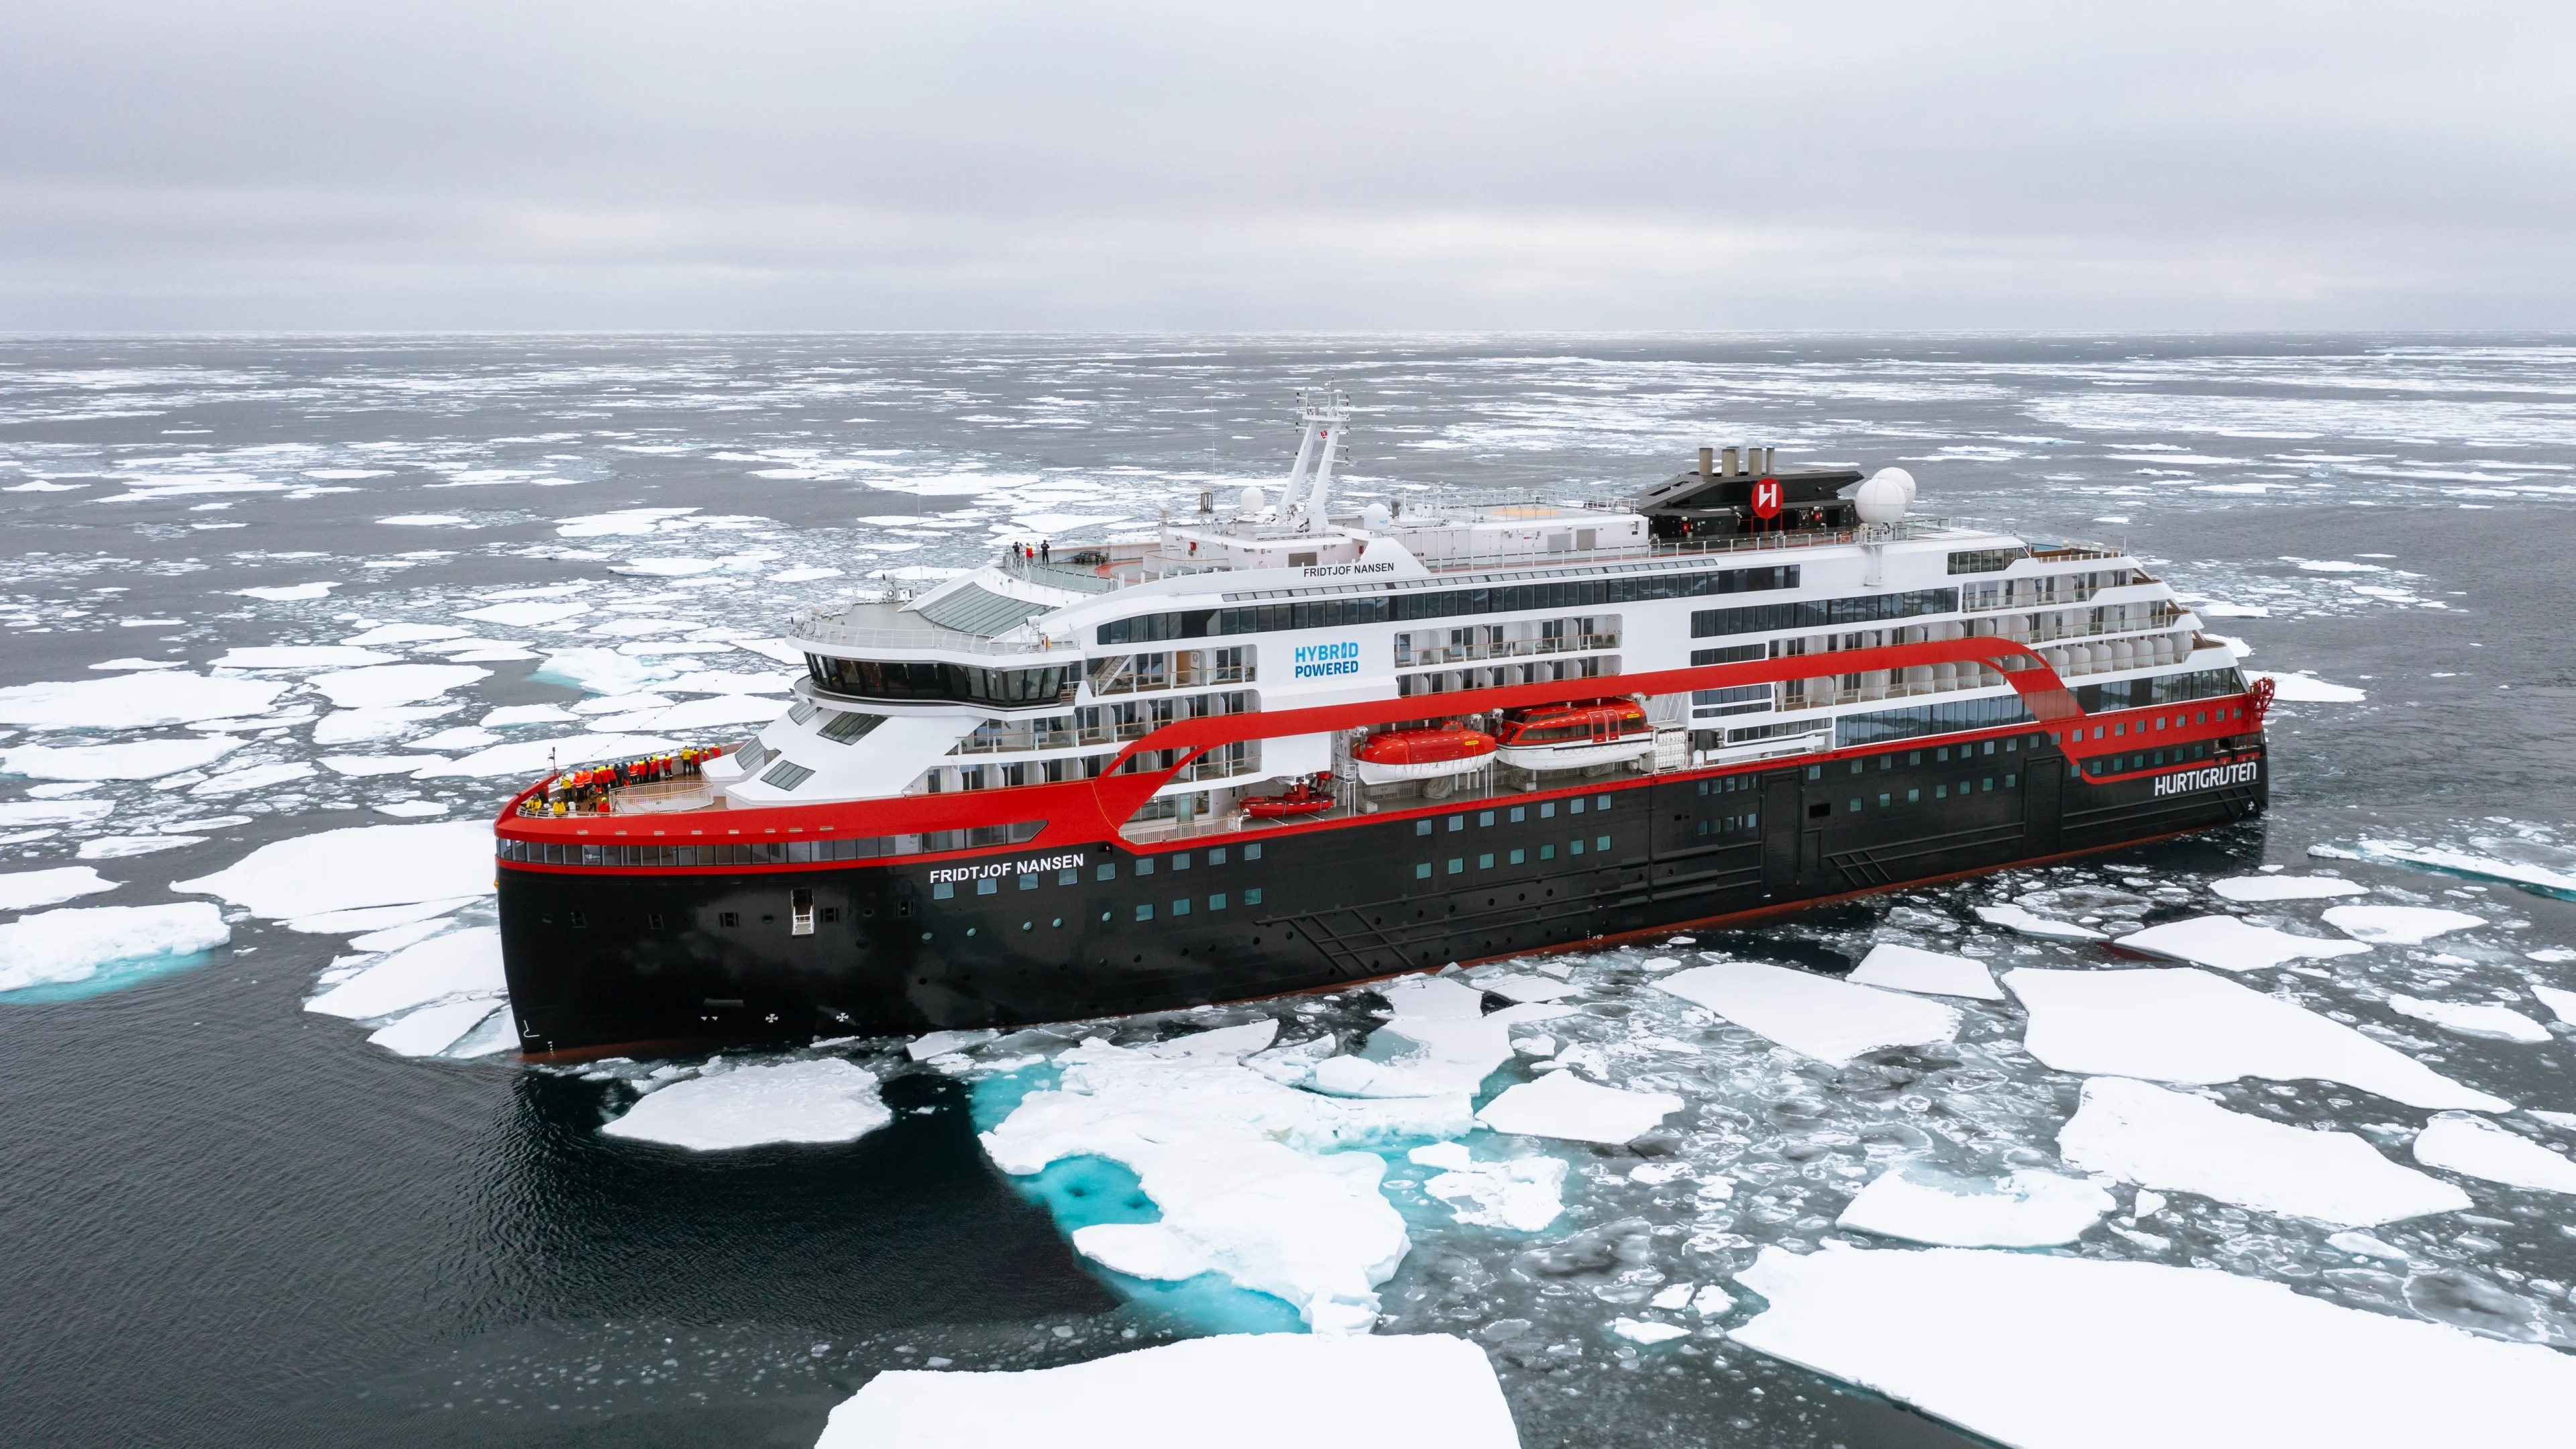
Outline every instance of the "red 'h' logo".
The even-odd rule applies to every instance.
[[[1780,512],[1782,501],[1782,490],[1778,480],[1766,478],[1757,481],[1754,485],[1752,495],[1752,508],[1756,516],[1767,520]]]

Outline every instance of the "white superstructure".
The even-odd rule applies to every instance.
[[[790,710],[747,747],[708,766],[708,781],[734,807],[999,789],[1099,775],[1128,744],[1177,719],[1418,697],[1420,721],[1454,716],[1442,696],[1498,686],[1565,683],[1565,699],[1621,696],[1623,676],[1754,659],[1814,661],[1794,679],[1642,698],[1660,744],[1622,768],[1682,768],[2002,724],[2023,706],[2003,675],[1977,661],[1842,673],[1836,653],[1989,634],[2031,646],[2081,696],[2113,708],[2239,691],[2232,652],[2206,637],[2167,587],[2117,550],[2031,541],[1912,514],[1912,483],[1892,471],[1860,486],[1856,526],[1661,540],[1647,511],[1545,503],[1333,509],[1333,479],[1351,409],[1340,392],[1302,395],[1304,434],[1295,468],[1275,499],[1258,486],[1103,549],[993,563],[915,597],[860,602],[795,625],[813,667]],[[1161,787],[1130,828],[1149,833],[1239,825],[1238,801],[1330,769],[1352,810],[1370,808],[1351,772],[1348,732],[1243,740],[1197,759]]]

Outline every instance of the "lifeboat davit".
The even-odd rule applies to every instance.
[[[1289,790],[1279,795],[1248,798],[1242,801],[1242,809],[1247,816],[1259,819],[1287,818],[1318,815],[1332,808],[1335,802],[1329,788],[1330,774],[1326,773],[1296,780]]]
[[[1462,721],[1450,720],[1434,728],[1389,731],[1375,735],[1361,745],[1355,756],[1356,771],[1363,784],[1372,786],[1468,773],[1489,764],[1497,751],[1497,740],[1487,733],[1466,728]]]
[[[1630,761],[1654,748],[1654,732],[1642,707],[1629,699],[1607,699],[1532,708],[1509,712],[1499,730],[1499,756],[1504,762],[1529,770],[1561,770],[1590,767]]]

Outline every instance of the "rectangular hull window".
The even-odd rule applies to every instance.
[[[791,936],[809,936],[815,933],[815,913],[814,894],[811,889],[801,888],[791,891]]]

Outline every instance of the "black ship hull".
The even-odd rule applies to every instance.
[[[1453,802],[1346,820],[1251,828],[1143,849],[1119,843],[895,862],[757,870],[500,866],[499,905],[508,982],[525,1052],[583,1052],[658,1042],[788,1040],[1024,1025],[1283,995],[1431,968],[1790,911],[1829,900],[2032,863],[2233,823],[2262,813],[2269,791],[2256,739],[2202,760],[2099,777],[2074,770],[2045,733],[2002,740],[1586,783],[1583,788]]]

